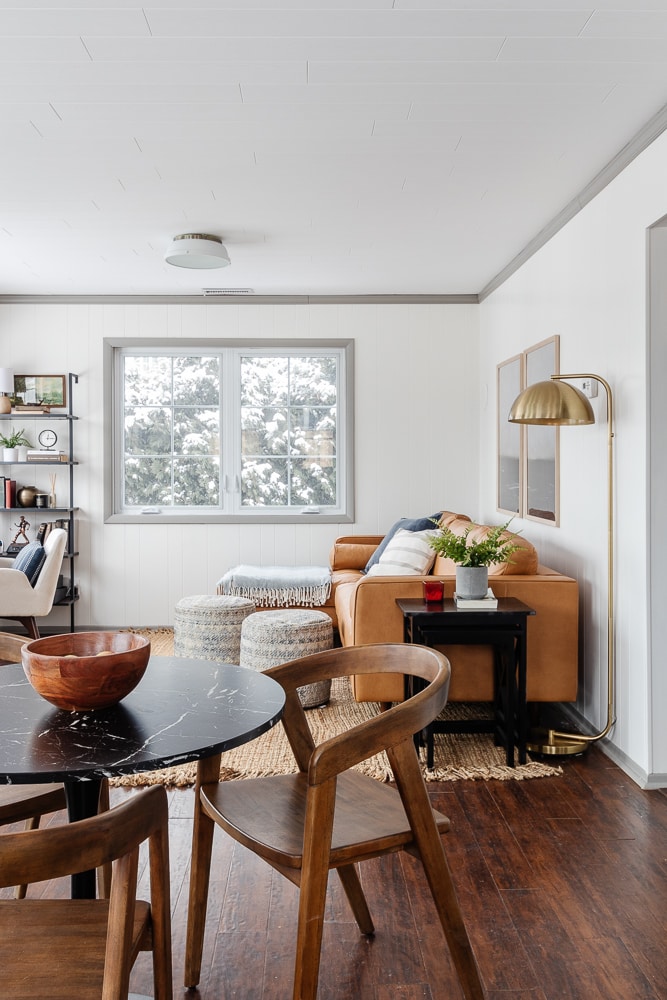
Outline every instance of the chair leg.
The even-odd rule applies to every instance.
[[[151,896],[154,996],[155,1000],[173,1000],[174,995],[173,982],[169,850],[168,805],[165,797],[162,808],[165,821],[154,834],[150,841],[149,849]]]
[[[109,899],[111,890],[112,866],[110,863],[99,868],[97,873],[98,893],[99,898]],[[110,805],[109,786],[108,779],[103,779],[100,785],[100,789],[98,809],[99,813],[109,811]]]
[[[32,640],[39,639],[40,636],[35,617],[21,617],[17,619],[28,632]]]
[[[184,986],[189,989],[196,987],[200,979],[210,874],[210,870],[215,822],[204,812],[200,798],[201,783],[218,781],[220,773],[220,754],[200,761],[198,765],[198,777],[195,789],[195,806],[193,830],[190,879],[185,954]]]
[[[330,781],[322,785],[310,787],[308,794],[304,831],[304,850],[300,888],[293,1000],[316,1000],[317,995],[324,916],[328,878],[331,837],[335,799],[335,783]]]
[[[363,890],[361,886],[357,870],[354,864],[338,868],[337,872],[360,930],[362,934],[369,935],[373,934],[375,929]]]
[[[30,817],[25,821],[25,831],[38,829],[41,818],[40,816],[36,816]],[[24,899],[27,891],[27,884],[23,884],[15,887],[14,892],[14,899]]]
[[[411,827],[416,845],[461,986],[465,1000],[484,1000],[484,993],[479,972],[462,915],[440,834],[434,820],[427,792],[412,741],[387,750],[401,796]]]

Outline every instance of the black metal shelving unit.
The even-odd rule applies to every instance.
[[[79,598],[79,593],[75,572],[75,560],[77,556],[75,528],[76,516],[79,508],[73,505],[75,484],[74,477],[75,469],[78,464],[74,457],[74,423],[78,418],[73,411],[73,387],[79,382],[79,376],[74,373],[67,373],[67,406],[63,412],[47,412],[14,411],[6,414],[0,414],[0,421],[31,424],[38,422],[46,424],[65,422],[67,427],[67,461],[0,461],[0,468],[15,467],[34,470],[39,468],[67,470],[67,503],[61,506],[42,508],[18,506],[0,508],[0,513],[8,516],[33,512],[46,515],[46,519],[63,521],[67,523],[68,533],[68,543],[63,559],[63,565],[69,573],[69,583],[65,595],[54,602],[54,606],[69,606],[70,631],[75,631],[75,605]]]

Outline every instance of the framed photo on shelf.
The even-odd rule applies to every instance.
[[[14,374],[14,386],[13,405],[24,407],[31,406],[47,406],[51,408],[65,408],[67,404],[66,375],[24,375]]]

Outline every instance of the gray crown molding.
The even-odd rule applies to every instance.
[[[375,294],[359,295],[248,295],[209,297],[198,295],[38,295],[0,294],[0,304],[91,304],[204,305],[253,304],[286,305],[301,304],[311,305],[326,304],[342,305],[352,304],[478,304],[477,293],[460,294],[388,295]]]

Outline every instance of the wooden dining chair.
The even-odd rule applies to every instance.
[[[92,818],[61,826],[7,834],[0,837],[0,886],[54,879],[114,862],[110,899],[35,898],[0,900],[0,963],[3,1000],[23,1000],[28,997],[70,1000],[74,997],[99,997],[103,1000],[128,1000],[130,972],[139,951],[152,950],[155,1000],[172,1000],[172,980],[167,797],[163,786],[155,786],[133,795],[126,802]],[[150,902],[136,899],[140,845],[148,841]]]
[[[66,809],[66,799],[64,785],[57,783],[0,785],[0,826],[24,822],[26,830],[37,828],[43,815]],[[3,664],[21,662],[21,648],[30,639],[5,632],[0,632],[0,671]],[[98,879],[100,895],[108,896],[110,885],[110,869],[107,864],[100,871]],[[108,781],[104,780],[101,785],[99,811],[103,811],[109,808],[109,790]],[[15,898],[24,898],[28,887],[23,884],[15,886]],[[0,687],[2,676],[0,672]]]
[[[66,809],[65,791],[62,784],[0,785],[0,826],[26,821],[26,829],[36,828],[39,824],[42,815]],[[21,648],[29,639],[3,632],[0,635],[0,670],[3,663],[21,663]],[[26,884],[16,885],[15,892],[16,898],[23,898],[26,893]]]
[[[406,851],[420,858],[465,999],[478,1000],[485,995],[459,906],[440,835],[450,827],[448,818],[431,808],[412,737],[436,718],[446,704],[450,675],[449,661],[436,650],[406,643],[337,648],[298,659],[264,671],[280,683],[287,694],[282,721],[299,769],[299,773],[219,782],[219,757],[200,762],[196,801],[186,947],[185,987],[195,987],[200,978],[213,834],[216,824],[300,887],[293,1000],[316,1000],[328,871],[335,868],[362,934],[375,933],[355,863],[393,852]],[[297,689],[306,684],[363,673],[397,672],[421,678],[426,683],[422,690],[374,718],[315,745]],[[385,750],[394,773],[396,788],[360,773],[353,766]]]

